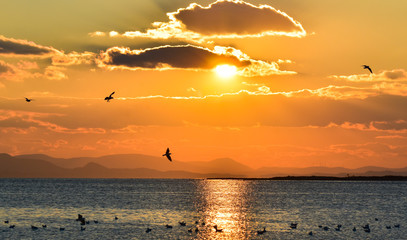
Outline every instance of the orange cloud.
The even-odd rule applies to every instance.
[[[341,124],[331,123],[326,127],[331,128],[335,128],[350,129],[362,131],[369,131],[386,133],[395,134],[403,134],[407,133],[407,121],[403,120],[393,120],[391,121],[372,121],[368,123],[352,123],[347,121]]]
[[[5,79],[11,81],[21,82],[25,79],[32,78],[37,78],[44,77],[51,80],[60,80],[68,78],[64,72],[65,68],[60,67],[51,65],[46,67],[43,73],[38,71],[38,65],[34,62],[20,62],[16,64],[10,64],[0,60],[0,79]],[[36,71],[31,71],[34,69]]]
[[[248,77],[255,76],[265,76],[275,74],[295,74],[295,72],[289,71],[284,71],[280,70],[278,64],[274,62],[266,62],[259,60],[254,60],[239,50],[229,47],[225,47],[217,46],[212,50],[202,47],[190,45],[183,45],[171,46],[167,45],[153,48],[149,48],[141,50],[131,50],[127,48],[114,47],[102,52],[97,60],[99,67],[111,69],[126,69],[130,70],[149,69],[156,69],[160,70],[177,69],[202,70],[212,70],[218,65],[224,64],[235,65],[238,69],[237,74]]]
[[[379,159],[391,159],[402,158],[406,157],[406,146],[394,146],[389,144],[374,142],[367,142],[369,143],[357,144],[345,144],[331,145],[330,148],[333,151],[337,153],[346,153],[350,155],[356,156],[360,158],[370,159],[374,158]]]
[[[94,58],[95,60],[96,55],[95,53],[84,51],[86,52],[81,53],[75,52],[76,51],[66,54],[58,54],[53,56],[52,59],[52,64],[55,65],[66,65],[64,66],[73,65],[86,64],[90,64],[94,63]]]
[[[367,74],[351,75],[345,76],[347,75],[332,75],[328,77],[334,79],[339,80],[343,80],[351,82],[386,82],[403,81],[407,81],[407,74],[406,70],[402,69],[395,69],[393,70],[386,70],[382,71],[378,74]]]
[[[22,111],[4,110],[0,110],[0,128],[6,128],[6,130],[12,128],[33,128],[42,127],[50,131],[59,133],[74,134],[102,134],[106,132],[103,128],[86,128],[82,127],[74,128],[67,128],[54,123],[49,122],[41,119],[54,116],[65,116],[62,114],[46,113],[42,113]]]
[[[120,36],[135,38],[167,39],[173,38],[196,42],[204,42],[210,39],[223,38],[235,38],[258,37],[280,35],[295,37],[302,37],[306,35],[306,32],[300,23],[287,14],[268,5],[262,5],[258,6],[239,0],[219,0],[204,7],[196,3],[192,3],[188,7],[179,9],[175,12],[166,13],[169,18],[169,22],[155,22],[152,24],[154,28],[148,29],[144,32],[138,31],[128,31]],[[91,36],[105,36],[106,34],[99,31],[88,34]],[[114,31],[109,34],[111,36],[117,36],[120,34]]]
[[[22,81],[23,79],[30,78],[36,78],[41,76],[41,74],[37,72],[33,72],[27,71],[38,67],[35,63],[22,62],[15,64],[17,65],[7,63],[3,61],[0,60],[0,79],[2,78],[11,81]]]
[[[64,68],[55,66],[49,66],[45,69],[44,76],[47,78],[51,80],[59,80],[66,79],[67,77],[65,73],[63,72]]]
[[[388,135],[386,136],[378,136],[375,138],[380,139],[407,139],[407,136],[393,135]]]

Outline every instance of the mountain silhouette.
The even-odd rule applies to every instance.
[[[244,177],[244,175],[240,175],[224,173],[197,173],[185,171],[179,171],[175,170],[167,171],[162,171],[146,168],[137,168],[133,169],[125,168],[108,168],[97,163],[91,162],[86,163],[84,166],[72,168],[63,168],[46,160],[57,161],[62,159],[53,158],[45,155],[38,154],[30,155],[21,155],[17,157],[13,157],[7,154],[0,154],[0,178],[205,178]]]
[[[261,178],[265,178],[291,176],[331,176],[335,177],[358,176],[381,176],[390,175],[407,176],[407,168],[388,168],[369,166],[354,169],[350,169],[341,167],[319,167],[297,168],[269,167],[265,167],[257,169],[253,169],[230,158],[221,158],[206,162],[202,161],[196,161],[186,162],[178,161],[170,162],[160,156],[153,156],[138,154],[120,154],[97,157],[57,158],[42,154],[29,154],[13,156],[5,153],[0,154],[0,177],[33,177],[56,178],[60,177],[73,178],[209,178],[238,177]]]
[[[41,154],[34,154],[30,155],[18,155],[14,157],[18,158],[31,159],[47,161],[56,165],[57,166],[65,168],[80,168],[91,162],[96,163],[107,168],[122,169],[131,169],[146,168],[162,171],[183,171],[199,173],[232,174],[230,175],[246,175],[253,171],[251,168],[229,158],[221,158],[206,162],[200,162],[196,161],[190,162],[175,161],[171,162],[162,160],[164,159],[160,156],[152,156],[140,154],[123,154],[109,155],[98,157],[91,157],[71,158],[67,159],[63,158],[54,158]]]

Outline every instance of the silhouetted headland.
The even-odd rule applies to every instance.
[[[318,181],[407,181],[407,176],[356,176],[342,177],[320,176],[284,176],[286,177],[282,177],[260,178],[207,178],[207,179],[238,180],[282,180],[287,181],[285,180],[307,181],[315,180]]]

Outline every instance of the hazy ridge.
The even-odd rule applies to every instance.
[[[337,167],[333,168],[325,167],[291,168],[285,168],[265,167],[257,169],[253,169],[230,158],[221,158],[206,162],[200,162],[196,161],[188,162],[175,161],[171,162],[162,157],[137,154],[121,154],[96,157],[64,158],[56,158],[41,154],[21,155],[12,156],[4,153],[0,155],[0,177],[5,178],[21,177],[26,178],[225,178],[232,177],[265,178],[285,176],[332,176],[336,177],[357,176],[384,176],[388,175],[407,176],[407,168],[386,168],[370,166],[354,169],[350,169]]]

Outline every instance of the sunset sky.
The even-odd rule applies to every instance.
[[[169,146],[175,161],[207,161],[226,156],[254,168],[265,166],[292,167],[322,166],[354,168],[364,166],[403,167],[407,166],[407,19],[407,1],[355,0],[332,1],[320,0],[248,0],[244,1],[128,0],[60,0],[14,0],[2,5],[0,11],[0,151],[14,155],[40,153],[56,157],[97,156],[122,153],[134,153],[161,156]],[[114,91],[113,100],[107,102],[103,99]],[[364,63],[372,68],[373,74],[362,67]],[[25,97],[33,100],[26,103]]]

